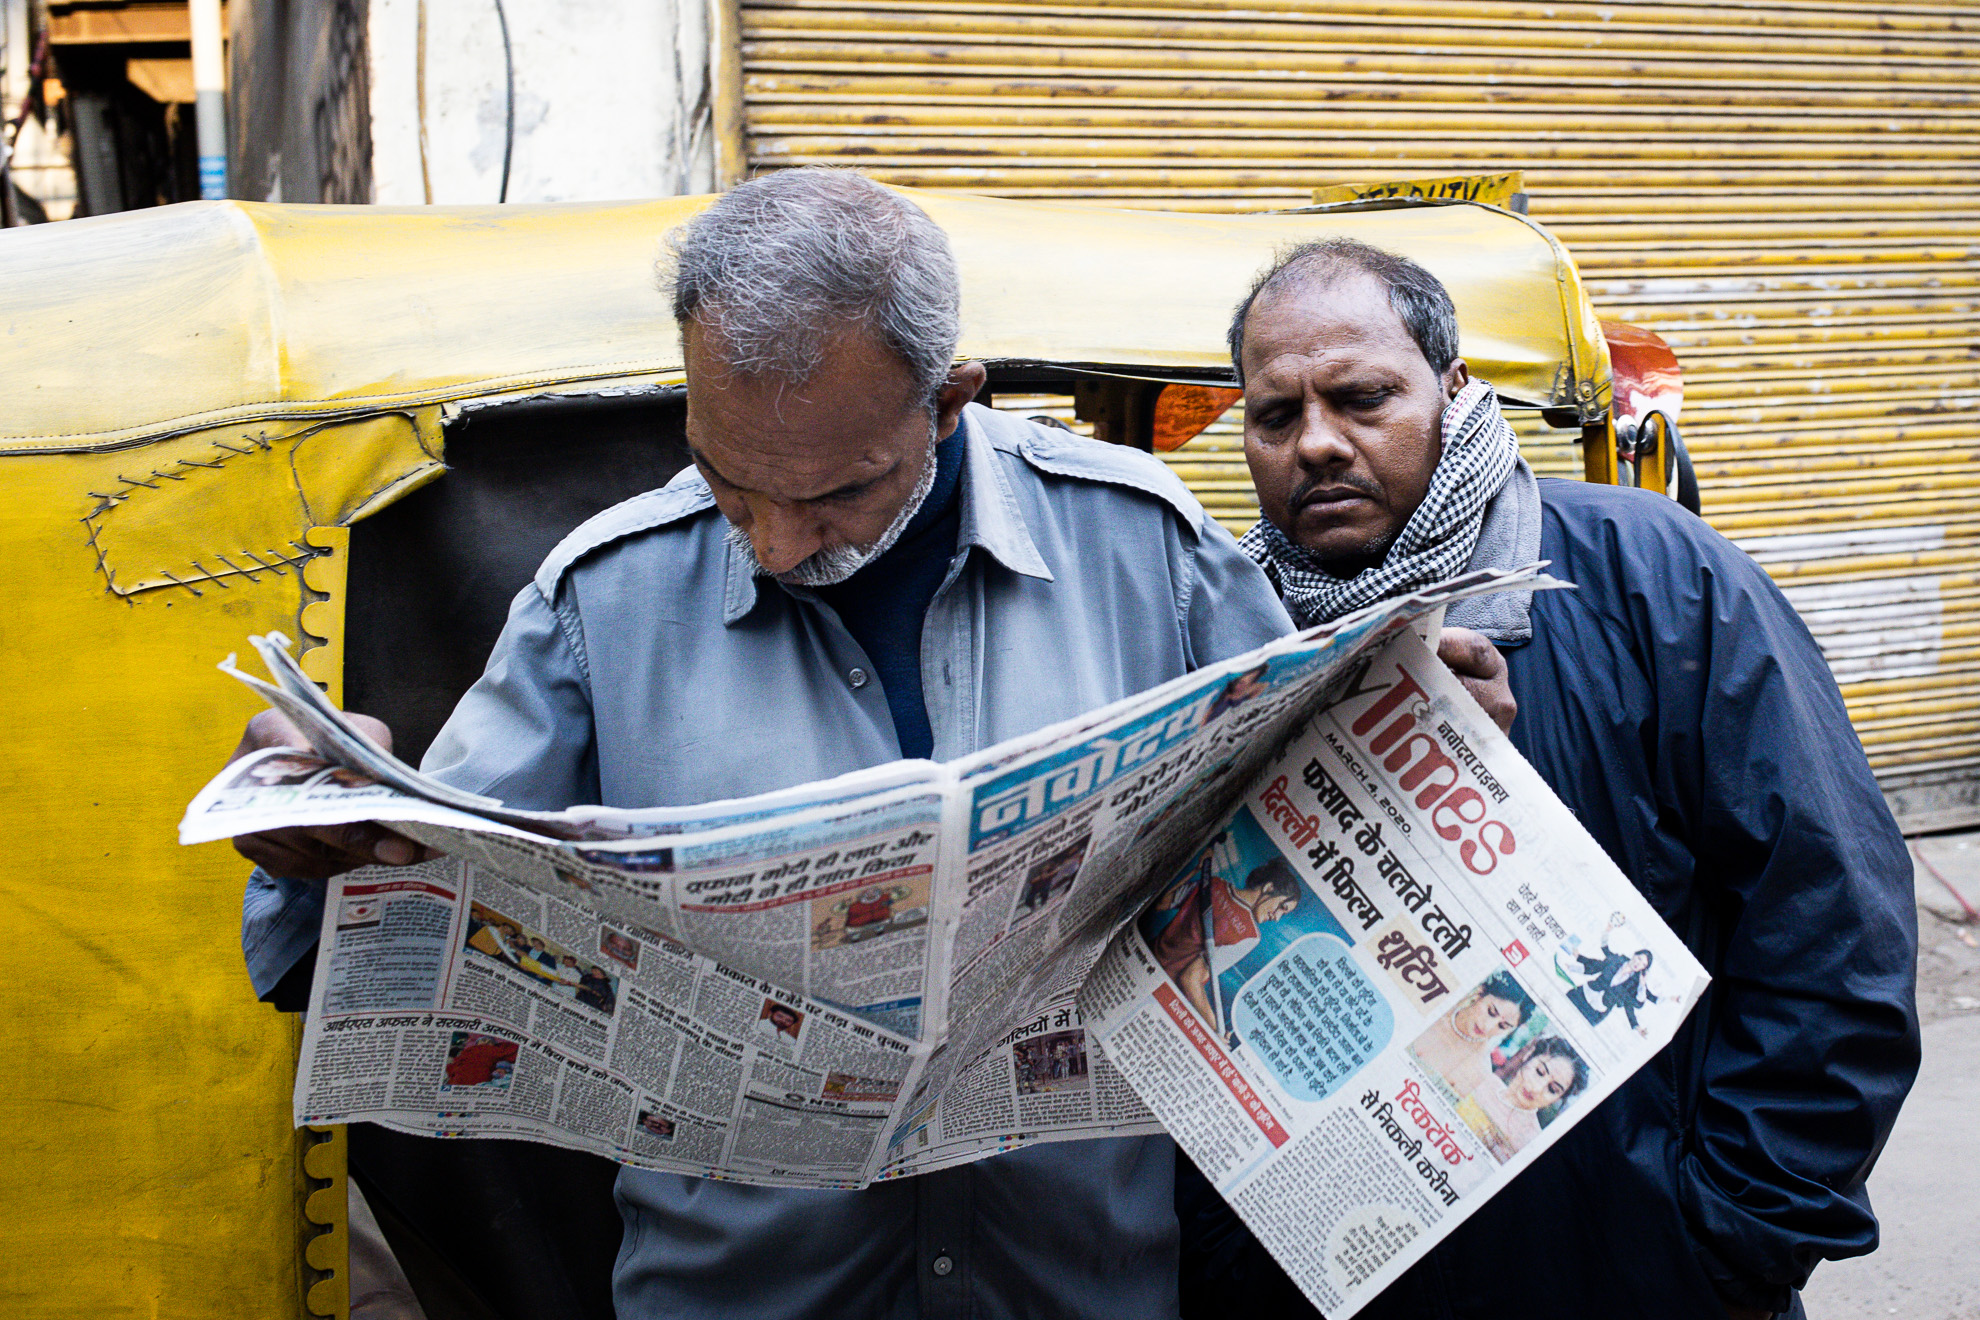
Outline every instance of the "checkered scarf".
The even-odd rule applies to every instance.
[[[1388,550],[1381,563],[1345,580],[1328,574],[1269,521],[1261,519],[1240,539],[1240,546],[1274,580],[1295,620],[1305,626],[1328,622],[1368,605],[1454,577],[1464,571],[1477,545],[1486,508],[1512,475],[1519,456],[1516,436],[1500,410],[1493,388],[1474,379],[1448,405],[1442,416],[1443,453],[1423,499]]]

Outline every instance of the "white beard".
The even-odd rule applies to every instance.
[[[832,586],[843,582],[894,546],[925,502],[934,485],[937,469],[933,428],[921,475],[914,491],[885,531],[874,541],[865,546],[843,545],[817,551],[786,572],[771,575],[757,559],[758,570],[787,585],[806,587]],[[726,535],[729,543],[749,550],[755,559],[754,545],[744,530],[731,524]]]

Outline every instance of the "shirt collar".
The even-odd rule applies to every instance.
[[[1046,581],[1054,580],[1028,531],[1016,495],[990,441],[977,429],[968,425],[966,417],[959,424],[965,449],[960,495],[961,507],[958,550],[978,547],[1012,572]],[[757,603],[760,580],[775,581],[762,574],[748,543],[725,538],[726,565],[724,624],[731,627],[747,616]],[[814,599],[809,592],[799,592],[801,598]]]
[[[1010,571],[1049,582],[1054,580],[1028,531],[1017,497],[995,447],[981,429],[968,425],[968,409],[959,425],[964,428],[966,447],[959,547],[978,546]]]
[[[757,600],[756,574],[758,566],[753,552],[746,541],[725,535],[732,526],[723,518],[722,525],[724,530],[723,543],[727,557],[724,611],[724,626],[734,626],[754,608]]]

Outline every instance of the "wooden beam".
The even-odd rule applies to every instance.
[[[96,45],[174,42],[189,42],[191,35],[187,4],[180,0],[133,0],[117,6],[54,5],[50,8],[48,33],[51,45]]]
[[[195,95],[192,62],[190,58],[178,59],[133,58],[126,61],[126,77],[138,89],[162,104],[195,102]]]

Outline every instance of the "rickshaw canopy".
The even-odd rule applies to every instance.
[[[14,231],[0,250],[0,298],[9,322],[0,355],[0,451],[60,451],[127,445],[213,426],[374,414],[479,398],[680,383],[681,347],[654,272],[665,232],[712,202],[711,196],[639,202],[532,206],[404,208],[199,202]],[[1278,249],[1340,234],[1412,257],[1444,280],[1459,311],[1464,358],[1509,401],[1600,416],[1608,400],[1608,350],[1570,257],[1541,227],[1509,210],[1466,204],[1228,216],[1147,212],[907,191],[951,236],[963,275],[963,356],[997,364],[1047,364],[1228,385],[1224,336],[1234,302]]]

